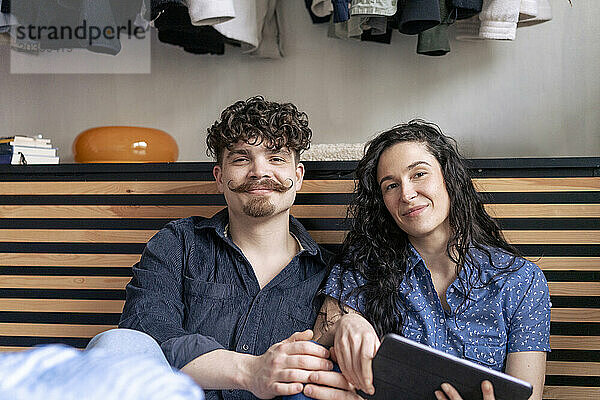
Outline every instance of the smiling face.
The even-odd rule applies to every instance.
[[[222,165],[216,165],[213,170],[219,191],[223,192],[230,211],[234,215],[242,214],[256,218],[268,217],[288,211],[294,202],[296,192],[301,188],[304,171],[303,165],[295,162],[293,152],[286,148],[276,150],[267,148],[264,144],[254,145],[241,141],[235,144],[229,149],[224,150]]]
[[[450,201],[440,164],[437,160],[427,149],[424,143],[412,141],[396,143],[388,148],[381,154],[377,167],[377,178],[386,207],[400,229],[404,231],[412,241],[430,238],[447,242],[450,235],[450,226],[448,218],[450,207]]]

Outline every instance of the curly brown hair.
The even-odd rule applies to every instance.
[[[263,142],[268,149],[279,149],[286,147],[294,152],[296,162],[299,162],[300,153],[310,147],[312,132],[308,125],[308,117],[305,112],[300,112],[293,103],[278,103],[265,100],[263,96],[256,96],[243,101],[239,101],[228,107],[221,114],[221,120],[216,122],[209,128],[206,141],[207,145],[207,154],[215,158],[218,164],[222,164],[224,150],[232,148],[234,144],[241,140],[252,145],[261,145]]]

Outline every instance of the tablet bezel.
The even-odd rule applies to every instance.
[[[464,400],[477,400],[482,399],[480,386],[482,381],[487,379],[494,385],[496,400],[526,400],[531,396],[533,389],[532,385],[527,382],[506,374],[449,354],[395,334],[387,334],[384,339],[373,361],[375,395],[368,396],[361,392],[362,397],[375,400],[386,399],[421,400],[423,391],[431,392],[431,399],[435,398],[434,391],[440,389],[441,383],[447,382],[462,390],[461,394]],[[402,377],[403,370],[407,373],[412,373],[412,378],[418,380],[410,387],[403,386],[402,380],[407,376]],[[410,397],[409,390],[419,390],[422,395],[418,397]],[[431,372],[432,367],[443,372],[443,377],[438,373]],[[428,365],[428,368],[418,368],[415,364]],[[404,389],[406,395],[398,395]]]

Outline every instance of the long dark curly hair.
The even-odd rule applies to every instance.
[[[469,275],[459,282],[469,297],[472,288],[486,286],[502,274],[515,269],[518,251],[503,238],[499,226],[485,211],[481,195],[475,189],[468,173],[465,161],[459,153],[455,141],[442,133],[437,125],[417,119],[405,124],[398,125],[380,134],[365,145],[365,153],[356,170],[357,183],[355,189],[355,195],[349,207],[348,216],[351,220],[351,229],[345,240],[336,261],[341,266],[340,287],[342,287],[342,278],[347,271],[358,272],[364,276],[367,282],[364,286],[354,289],[349,295],[363,294],[365,301],[364,316],[374,327],[379,337],[391,332],[402,334],[402,318],[400,310],[404,305],[399,294],[399,287],[405,275],[410,250],[407,234],[399,228],[385,206],[377,175],[377,168],[380,157],[385,150],[398,143],[405,142],[421,142],[440,164],[450,200],[449,220],[451,232],[446,251],[448,255],[457,266],[457,277],[459,269],[467,263],[476,267],[465,270]],[[508,266],[498,267],[498,274],[483,283],[481,279],[481,272],[477,268],[478,263],[471,259],[471,249],[477,249],[485,253],[492,264],[491,246],[514,256]],[[344,301],[341,297],[340,308]]]
[[[297,163],[301,152],[307,150],[310,146],[312,132],[308,125],[308,118],[305,112],[300,112],[293,103],[279,103],[265,100],[263,96],[256,96],[243,101],[239,101],[226,108],[221,114],[220,121],[216,121],[208,130],[206,141],[207,145],[207,154],[215,158],[218,164],[222,163],[224,149],[231,149],[234,144],[241,140],[252,145],[259,145],[263,143],[270,149],[279,149],[286,147],[293,151]]]

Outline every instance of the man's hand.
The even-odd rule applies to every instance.
[[[339,319],[334,327],[335,333],[333,355],[340,368],[342,373],[346,378],[350,384],[368,394],[374,394],[372,366],[372,361],[380,345],[379,339],[374,329],[368,321],[360,315],[355,313],[351,313],[345,315]]]
[[[462,398],[456,389],[446,382],[441,385],[442,391],[438,390],[434,392],[435,395],[438,400],[462,400]],[[481,383],[481,387],[483,395],[483,400],[495,400],[493,386],[490,382],[486,380]]]
[[[328,359],[330,355],[329,351],[320,345],[309,341],[314,337],[311,330],[293,333],[288,339],[273,345],[262,355],[254,358],[249,362],[249,380],[247,387],[254,395],[262,399],[272,398],[277,396],[292,395],[302,392],[304,383],[309,382],[309,376],[314,371],[330,371],[333,367],[333,363]]]
[[[320,371],[314,372],[309,376],[310,383],[305,386],[304,390],[304,394],[308,397],[319,400],[358,400],[363,399],[355,393],[354,388],[345,378],[341,373],[334,371]]]

